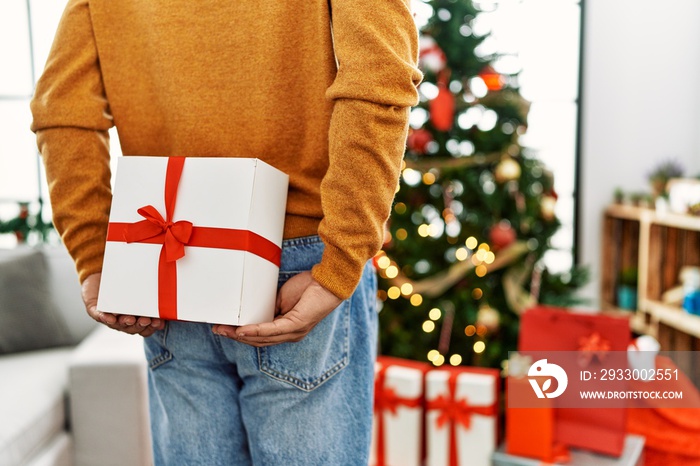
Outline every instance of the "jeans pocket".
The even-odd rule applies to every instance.
[[[303,340],[258,348],[258,356],[259,368],[261,372],[273,378],[291,385],[304,391],[311,391],[318,387],[347,366],[349,361],[350,344],[349,330],[351,306],[351,298],[343,302],[309,332]]]
[[[169,361],[173,358],[172,352],[167,347],[166,342],[170,325],[169,321],[165,321],[163,329],[155,331],[152,335],[144,338],[144,345],[146,357],[151,370],[155,369]]]

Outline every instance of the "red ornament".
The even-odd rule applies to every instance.
[[[503,89],[505,83],[502,75],[495,71],[493,67],[489,65],[485,66],[479,74],[479,76],[484,82],[486,86],[489,91],[497,91]]]
[[[489,238],[490,244],[493,250],[497,250],[502,249],[512,244],[517,239],[517,234],[508,220],[503,220],[492,227],[489,233]]]
[[[18,218],[23,219],[27,219],[29,216],[29,208],[27,203],[20,203],[20,211],[18,217]]]
[[[430,103],[430,119],[434,128],[439,131],[449,131],[452,127],[454,122],[455,108],[455,98],[448,86],[449,73],[441,73],[438,79],[438,85],[439,91],[437,96]]]
[[[421,154],[425,154],[427,149],[428,144],[433,141],[432,134],[428,131],[422,128],[410,131],[408,136],[407,143],[407,147],[412,151]]]

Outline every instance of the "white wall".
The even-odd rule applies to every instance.
[[[583,295],[593,300],[592,307],[598,307],[601,264],[600,251],[603,209],[610,203],[615,187],[620,187],[626,191],[649,191],[646,174],[658,161],[668,158],[677,158],[686,168],[686,175],[700,174],[700,26],[700,0],[586,0],[582,111],[582,144],[580,182],[580,262],[590,266],[591,280]]]

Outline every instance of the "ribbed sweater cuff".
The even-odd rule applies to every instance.
[[[341,250],[331,245],[326,244],[322,259],[320,263],[313,267],[312,272],[313,278],[321,285],[342,300],[348,299],[354,292],[361,278],[365,264],[365,260],[356,260]]]
[[[99,249],[98,253],[76,258],[76,267],[81,285],[87,277],[91,275],[102,271],[103,263],[103,249]]]

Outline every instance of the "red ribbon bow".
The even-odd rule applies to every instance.
[[[420,407],[422,403],[422,397],[410,398],[405,398],[399,397],[393,389],[385,386],[386,375],[386,371],[390,366],[382,366],[376,375],[375,380],[374,406],[377,422],[377,443],[376,466],[386,466],[386,456],[384,411],[388,411],[395,416],[399,406],[414,408]]]
[[[601,362],[602,362],[611,348],[609,341],[603,338],[597,331],[588,336],[579,338],[579,364],[583,366],[588,366],[595,357]]]
[[[131,225],[125,230],[125,238],[127,243],[140,242],[147,239],[156,237],[160,235],[164,235],[163,244],[163,248],[165,252],[166,260],[170,262],[176,261],[185,255],[184,247],[189,241],[192,234],[193,224],[188,221],[179,221],[173,223],[170,219],[165,220],[156,209],[152,205],[148,205],[137,210],[138,213],[146,219]],[[168,211],[168,218],[172,214]]]
[[[166,215],[165,219],[153,205],[142,206],[136,211],[145,219],[134,223],[109,222],[107,241],[134,243],[162,244],[158,266],[158,297],[159,317],[171,320],[177,320],[177,274],[176,261],[185,256],[185,245],[192,246],[246,251],[259,256],[279,266],[281,257],[281,248],[265,238],[250,231],[222,228],[192,226],[191,222],[184,220],[173,222],[179,184],[186,157],[168,157],[165,185],[165,197]]]
[[[434,399],[427,402],[426,410],[439,410],[440,412],[436,420],[436,424],[438,428],[442,428],[445,424],[449,422],[449,466],[458,466],[459,462],[459,458],[457,448],[457,424],[468,430],[471,426],[471,418],[473,414],[485,416],[495,416],[496,412],[496,407],[495,403],[485,406],[473,406],[468,404],[468,400],[463,398],[458,400],[456,398],[456,387],[457,377],[461,374],[458,372],[452,372],[448,381],[448,395],[441,395]]]

